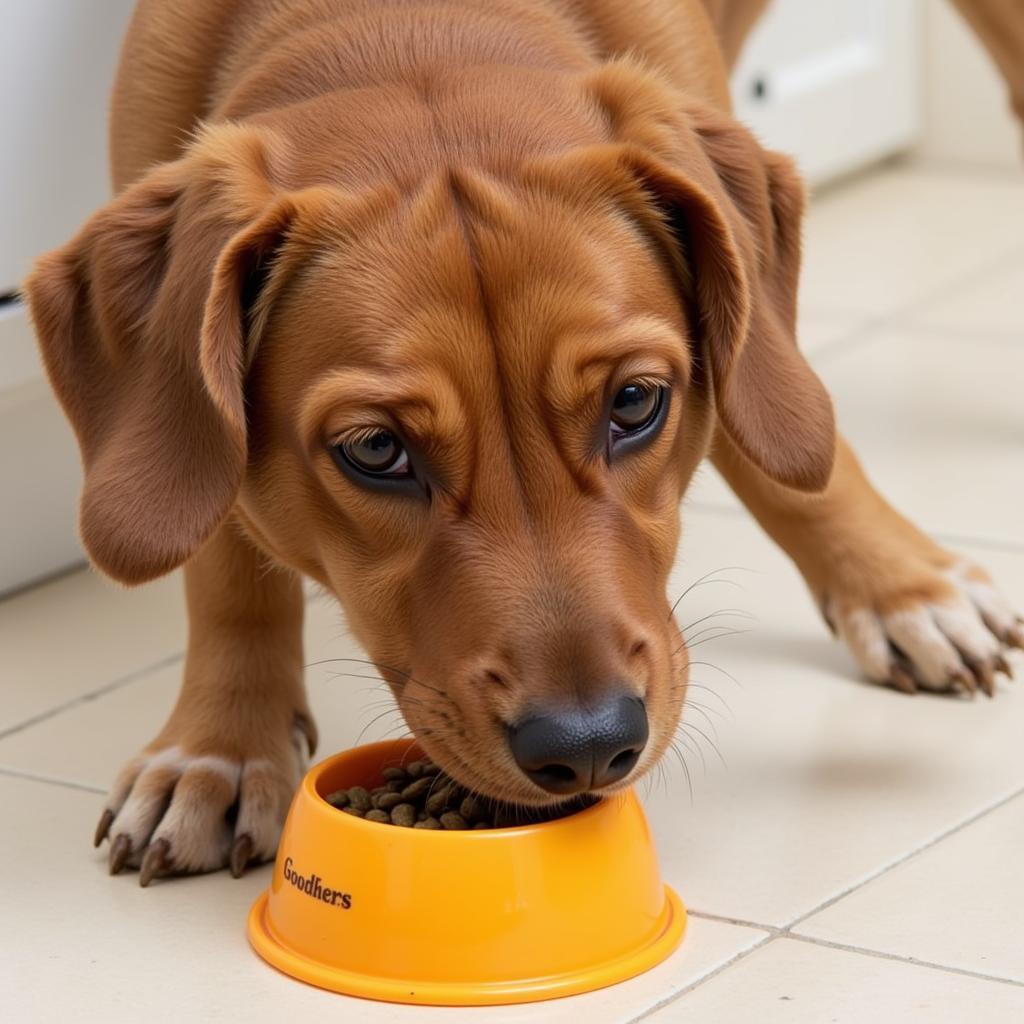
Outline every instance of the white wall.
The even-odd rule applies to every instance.
[[[108,99],[122,36],[135,0],[0,0],[0,92],[6,104],[0,159],[0,295],[14,292],[35,255],[68,239],[84,218],[108,198],[107,127]],[[83,559],[75,528],[81,474],[77,449],[70,429],[44,379],[33,335],[21,303],[8,301],[0,305],[0,593],[62,569]]]
[[[927,161],[943,165],[1008,170],[1024,174],[1024,135],[1010,111],[1006,88],[983,48],[949,0],[925,0],[925,91],[923,129],[916,155]]]

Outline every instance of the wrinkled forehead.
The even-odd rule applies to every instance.
[[[681,309],[674,293],[670,268],[636,224],[610,204],[494,185],[472,191],[440,181],[411,198],[397,202],[386,214],[331,241],[304,272],[304,317],[313,321],[305,333],[330,340],[330,357],[344,364],[406,375],[427,368],[458,381],[496,374],[506,389],[519,385],[536,388],[566,349],[582,350],[584,358],[609,358],[667,333],[684,334]]]

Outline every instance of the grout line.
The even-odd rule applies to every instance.
[[[1016,789],[988,804],[959,822],[894,859],[860,880],[789,922],[782,930],[788,933],[795,927],[809,918],[827,909],[853,893],[968,827],[989,814],[999,809],[1024,795],[1024,786],[1018,786]]]
[[[815,369],[819,361],[827,363],[838,350],[849,351],[857,349],[870,340],[870,336],[877,330],[887,324],[889,318],[889,314],[881,314],[863,319],[854,329],[813,348],[810,352],[801,349],[803,355]]]
[[[928,535],[937,540],[955,547],[969,546],[999,553],[1024,554],[1024,542],[1019,542],[1006,538],[993,538],[943,531],[932,531],[925,528]],[[740,503],[735,504],[715,501],[705,501],[700,499],[688,500],[684,498],[683,511],[691,510],[701,514],[722,514],[731,516],[749,518],[751,522],[756,522],[751,513]]]
[[[685,996],[699,986],[717,976],[773,941],[778,936],[770,933],[765,936],[758,942],[731,957],[706,974],[648,1007],[641,1013],[628,1019],[624,1024],[635,1024],[652,1016],[669,1005]]]
[[[968,181],[980,185],[999,184],[1020,185],[1020,172],[1018,167],[965,162],[958,161],[954,159],[931,157],[912,157],[910,163],[903,165],[912,173],[935,179],[956,182]]]
[[[931,325],[918,321],[911,320],[898,325],[899,331],[917,336],[940,337],[945,339],[975,343],[991,344],[1001,346],[1009,344],[1019,345],[1024,337],[1024,326],[1018,330],[1008,328],[977,330],[969,328]]]
[[[184,657],[184,651],[178,651],[157,661],[130,672],[96,689],[77,696],[12,726],[0,731],[0,741],[56,716],[67,710],[92,701],[131,684],[156,671],[182,661]]]
[[[80,560],[36,577],[32,578],[9,589],[0,591],[0,602],[7,601],[21,596],[32,590],[39,589],[90,568],[87,562]]]
[[[687,907],[687,915],[695,918],[747,928],[765,931],[777,935],[785,933],[785,927],[758,922],[696,910]]]
[[[796,933],[786,933],[785,938],[809,944],[880,959],[892,961],[977,979],[1024,988],[1024,981],[989,974],[969,969],[919,959],[909,956],[903,956],[873,949],[817,938]]]
[[[923,960],[907,955],[902,955],[872,948],[844,943],[815,936],[791,931],[791,926],[783,927],[688,909],[688,915],[695,918],[765,931],[776,937],[792,939],[805,943],[914,965],[1006,984],[1024,987],[1024,981],[936,962]]]
[[[0,741],[50,719],[66,711],[104,696],[138,681],[152,673],[184,660],[185,650],[180,650],[119,677],[109,683],[63,702],[4,729],[0,729]],[[319,590],[304,595],[304,607],[308,609],[310,605],[333,595]],[[61,575],[70,575],[73,570]]]
[[[13,768],[5,766],[0,766],[0,775],[81,791],[103,796],[106,791],[100,787],[75,782],[70,780],[57,778],[26,770]]]
[[[1024,796],[1024,786],[1020,786],[930,839],[884,865],[879,869],[780,927],[706,912],[688,910],[688,914],[696,918],[761,930],[768,933],[762,941],[745,950],[675,993],[670,994],[627,1022],[634,1024],[658,1012],[769,943],[777,939],[790,939],[853,953],[900,962],[959,975],[1020,987],[1024,987],[1024,982],[956,967],[831,941],[793,932],[793,928],[924,852],[973,824],[983,817]]]
[[[932,534],[937,539],[954,546],[968,545],[978,547],[987,550],[1002,553],[1024,553],[1024,542],[1019,542],[1004,538],[986,538],[942,531]]]
[[[911,318],[930,304],[970,291],[976,285],[984,282],[993,271],[999,269],[1008,261],[1016,261],[1024,256],[1024,247],[1014,245],[991,259],[981,262],[970,271],[955,280],[944,281],[920,295],[883,313],[870,317],[862,323],[861,329],[815,349],[809,356],[814,366],[823,356],[826,363],[842,345],[844,353],[861,349],[871,336],[882,328],[903,329],[903,321]]]

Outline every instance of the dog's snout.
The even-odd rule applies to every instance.
[[[607,786],[625,777],[635,766],[648,739],[648,720],[644,702],[637,697],[620,693],[609,698],[595,708],[549,711],[532,714],[510,728],[508,734],[510,747],[517,764],[534,783],[551,793],[566,795]]]

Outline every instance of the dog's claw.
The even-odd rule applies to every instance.
[[[230,870],[233,878],[242,878],[253,852],[253,843],[251,837],[247,834],[242,834],[235,839],[230,854]]]
[[[988,663],[982,663],[971,666],[974,674],[982,691],[990,698],[994,697],[995,689],[995,672],[993,666]]]
[[[890,673],[890,682],[898,691],[908,694],[917,694],[918,688],[911,674],[898,666],[893,666]]]
[[[1008,679],[1012,680],[1014,677],[1012,666],[1002,654],[997,654],[994,660],[996,670],[1002,672]]]
[[[94,848],[99,847],[102,842],[106,837],[113,822],[115,817],[114,813],[109,808],[104,810],[97,825],[94,836]]]
[[[146,850],[140,868],[139,881],[140,887],[147,887],[156,876],[162,873],[167,866],[170,843],[165,839],[159,839],[150,845]]]
[[[1018,624],[1009,629],[1003,639],[1003,641],[1009,648],[1024,649],[1024,627]]]
[[[956,690],[958,686],[964,690],[971,698],[975,697],[978,689],[978,680],[973,672],[968,668],[962,668],[953,672],[950,677],[949,681],[951,685],[951,689]]]
[[[118,875],[123,869],[131,853],[131,841],[128,835],[120,834],[112,842],[109,858],[109,874]]]

